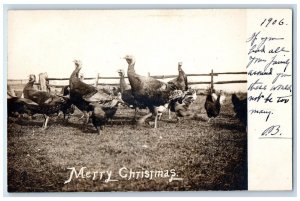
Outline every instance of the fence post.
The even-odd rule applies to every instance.
[[[42,91],[48,91],[47,86],[47,77],[48,79],[47,73],[40,73],[39,76],[39,89]]]
[[[95,83],[95,87],[99,86],[98,85],[98,82],[100,74],[101,73],[97,73],[96,82]]]
[[[213,72],[213,68],[211,71],[211,91],[215,90],[214,89],[214,85],[213,76],[214,78]]]

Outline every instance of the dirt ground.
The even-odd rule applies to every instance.
[[[39,192],[110,191],[190,191],[213,190],[247,190],[247,134],[243,125],[234,116],[230,95],[227,95],[227,99],[221,109],[220,116],[208,122],[204,108],[205,96],[199,96],[191,108],[204,118],[184,120],[177,122],[174,113],[172,119],[168,120],[168,115],[164,114],[158,124],[158,129],[153,129],[151,125],[136,128],[132,121],[134,110],[127,108],[119,108],[114,120],[106,126],[102,134],[98,135],[92,124],[84,125],[80,118],[82,114],[79,110],[70,118],[69,122],[65,122],[61,116],[51,118],[48,124],[50,128],[42,130],[43,119],[42,115],[36,115],[31,121],[27,118],[9,118],[7,131],[8,187],[8,192]],[[72,166],[79,172],[81,167],[86,167],[84,171],[111,171],[113,180],[119,180],[105,182],[109,175],[104,173],[102,179],[82,178],[74,178],[69,183],[63,184],[69,179]],[[137,178],[120,177],[119,170],[125,167],[127,171],[144,172],[143,178],[141,175]],[[164,176],[157,175],[150,179],[144,175],[148,172],[164,171]],[[178,180],[170,181],[170,175],[175,172]],[[148,111],[144,110],[139,112],[139,116]]]

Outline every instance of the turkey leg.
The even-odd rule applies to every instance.
[[[44,118],[45,116],[45,120],[43,125],[43,129],[46,129],[47,128],[47,124],[49,120],[49,116],[45,115]]]
[[[172,118],[171,115],[171,111],[169,107],[168,112],[169,116],[169,120],[173,119]]]
[[[157,121],[159,114],[156,114],[155,119],[155,123],[154,127],[156,130],[157,126]]]

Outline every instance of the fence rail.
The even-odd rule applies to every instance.
[[[189,77],[193,77],[210,76],[211,80],[212,81],[194,81],[188,82],[189,85],[193,85],[206,84],[211,85],[211,88],[214,88],[214,84],[230,84],[243,83],[247,83],[247,80],[240,80],[222,81],[218,81],[214,82],[214,78],[215,76],[224,75],[234,75],[247,74],[247,72],[214,72],[211,69],[211,73],[203,74],[185,74]],[[120,84],[118,83],[108,83],[100,82],[100,80],[109,80],[107,79],[114,80],[119,80],[120,78],[121,77],[102,76],[98,73],[96,77],[92,77],[84,78],[84,80],[95,80],[94,85],[97,86],[101,85],[110,86],[117,86]],[[70,79],[68,78],[46,78],[49,82],[49,86],[54,87],[61,88],[63,87],[67,85],[57,84],[51,84],[50,81],[66,81]],[[21,80],[13,79],[8,79],[7,82],[9,85],[13,85],[24,84],[28,82],[28,80],[20,79]],[[148,75],[156,79],[163,79],[174,78],[178,76],[179,75],[153,75],[153,76],[148,73]],[[37,86],[40,83],[36,83]],[[129,77],[124,77],[127,78]]]

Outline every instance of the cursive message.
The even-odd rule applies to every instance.
[[[290,111],[292,103],[292,64],[291,57],[292,53],[291,44],[291,36],[287,30],[291,29],[291,22],[286,21],[285,18],[276,18],[274,15],[267,18],[263,18],[256,24],[256,28],[248,37],[246,41],[247,45],[247,59],[248,87],[248,91],[249,119],[253,118],[262,125],[257,127],[256,133],[258,133],[258,137],[263,139],[270,138],[290,138],[292,134],[283,129],[287,125],[283,125],[286,121],[279,120],[282,118],[291,118],[292,111]]]

